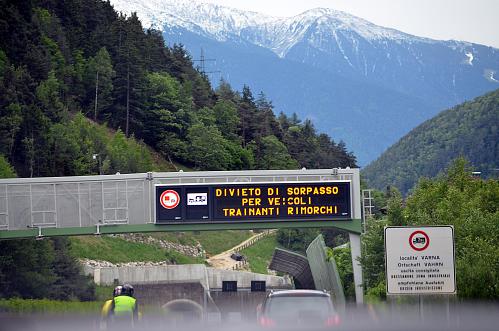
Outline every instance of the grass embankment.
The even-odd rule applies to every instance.
[[[249,231],[211,231],[201,232],[197,234],[194,234],[194,238],[199,241],[207,253],[212,256],[223,252],[237,245],[247,239],[253,235],[253,233]]]
[[[80,236],[71,238],[72,245],[71,250],[74,257],[81,258],[86,258],[94,260],[101,260],[113,263],[121,263],[145,261],[154,262],[159,262],[167,260],[179,264],[203,263],[203,259],[183,255],[175,251],[162,248],[156,245],[152,245],[127,241],[121,238],[106,236]]]
[[[275,247],[278,245],[276,239],[276,234],[264,238],[258,241],[253,245],[239,252],[245,256],[248,262],[251,272],[266,274],[268,273],[267,269],[273,254]]]
[[[132,242],[116,237],[101,235],[103,236],[80,236],[71,238],[72,246],[71,250],[73,255],[78,258],[86,258],[94,260],[101,260],[113,263],[121,263],[145,261],[155,262],[159,262],[167,260],[179,264],[205,263],[203,259],[184,255],[176,251],[165,249],[153,244],[148,244]],[[253,234],[249,231],[202,231],[204,232],[161,233],[147,234],[155,238],[184,245],[189,245],[194,246],[199,242],[205,250],[211,256],[225,251],[247,239]]]
[[[249,231],[243,231],[228,230],[224,231],[213,231],[191,232],[169,233],[163,233],[147,234],[155,238],[171,242],[186,245],[196,245],[199,241],[206,253],[212,256],[221,253],[233,247],[247,239],[253,235],[253,233]]]
[[[0,299],[0,311],[3,311],[11,313],[24,313],[28,314],[37,313],[59,313],[82,314],[94,314],[100,312],[103,303],[99,301],[90,301],[86,302],[72,301],[62,301],[43,299],[26,299],[13,298],[9,299]]]

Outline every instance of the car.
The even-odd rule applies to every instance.
[[[244,256],[237,252],[233,253],[232,253],[230,257],[234,260],[238,261],[242,261],[244,260]]]
[[[340,325],[340,317],[334,308],[330,295],[326,291],[312,290],[284,290],[269,293],[262,303],[257,309],[257,320],[260,327],[266,329],[280,328],[287,329],[301,329],[305,330],[316,329],[327,329]]]

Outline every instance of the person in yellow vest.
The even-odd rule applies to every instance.
[[[101,313],[100,330],[106,330],[109,319],[112,313],[112,306],[114,297],[121,295],[122,290],[122,286],[121,285],[114,287],[113,294],[113,299],[110,299],[105,302],[102,308]]]
[[[136,300],[133,296],[134,292],[133,286],[129,284],[124,284],[121,291],[120,295],[114,296],[111,306],[111,310],[114,322],[130,322],[132,326],[137,322],[139,317],[138,310],[138,304]]]

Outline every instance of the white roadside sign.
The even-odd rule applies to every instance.
[[[451,294],[456,292],[455,277],[454,244],[454,230],[452,226],[430,226],[426,227],[385,227],[385,256],[387,287],[387,294]]]

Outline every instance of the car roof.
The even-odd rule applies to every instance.
[[[298,296],[296,297],[303,296],[309,296],[326,297],[330,297],[330,296],[327,292],[316,290],[283,290],[281,291],[271,292],[268,297],[289,297]]]

